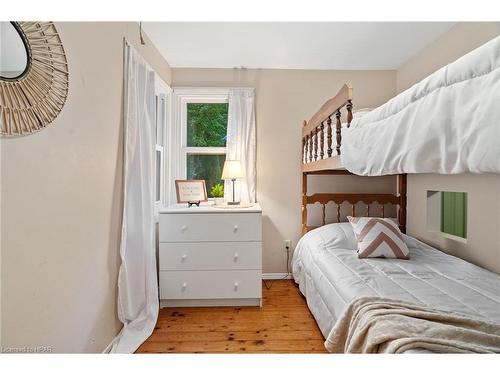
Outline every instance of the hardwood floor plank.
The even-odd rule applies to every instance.
[[[266,340],[271,338],[274,340],[305,340],[318,339],[318,333],[314,330],[291,331],[269,330],[259,330],[255,331],[228,331],[224,332],[220,331],[214,332],[203,332],[203,338],[205,341],[240,340]],[[167,330],[160,335],[157,330],[148,340],[148,342],[161,342],[165,343],[172,342],[195,341],[200,340],[200,332],[171,331]]]
[[[222,352],[235,352],[258,353],[265,353],[270,350],[277,351],[283,351],[306,350],[309,352],[315,352],[324,351],[324,340],[318,340],[238,340],[230,341],[226,340],[220,341],[213,341],[209,342],[204,340],[202,341],[189,341],[162,343],[149,343],[147,349],[150,352],[186,353],[203,352],[207,353],[215,351]]]
[[[281,325],[293,323],[300,321],[302,324],[311,325],[314,323],[308,321],[308,316],[295,314],[296,315],[291,315],[275,314],[269,315],[264,312],[261,313],[261,317],[258,313],[246,315],[234,316],[225,316],[233,313],[231,311],[226,313],[222,313],[217,316],[191,316],[172,319],[164,319],[160,321],[160,323],[169,325],[201,325],[208,324],[215,325],[232,324],[237,325],[241,324],[246,325],[249,320],[258,319],[259,323],[266,324],[281,324]]]
[[[263,307],[181,307],[161,309],[156,327],[150,338],[142,344],[136,353],[325,353],[324,339],[301,294],[293,281],[289,280],[270,281],[271,289],[263,288]]]

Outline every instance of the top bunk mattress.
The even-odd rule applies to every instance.
[[[354,235],[349,223],[328,224],[308,233],[299,241],[293,257],[293,276],[305,296],[323,334],[328,335],[339,316],[353,299],[365,296],[377,296],[428,305],[438,309],[459,313],[500,324],[500,276],[458,258],[448,255],[409,236],[403,236],[410,251],[410,260],[370,258],[358,260]]]
[[[453,174],[469,172],[478,173],[500,173],[500,148],[497,144],[500,137],[500,49],[500,36],[437,71],[366,115],[353,121],[350,128],[342,130],[341,158],[343,166],[354,174],[371,176],[404,173],[432,173]]]

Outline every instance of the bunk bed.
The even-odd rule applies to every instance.
[[[307,196],[308,182],[308,177],[312,175],[352,175],[353,173],[344,168],[341,159],[342,129],[349,129],[353,118],[353,90],[350,85],[344,84],[337,94],[323,105],[311,118],[308,122],[304,121],[302,132],[302,231],[303,234],[316,227],[307,226],[308,214],[308,205],[319,203],[322,208],[322,224],[326,225],[326,206],[332,201],[336,206],[337,222],[341,221],[341,206],[345,201],[351,205],[351,215],[356,217],[356,208],[360,202],[366,206],[365,216],[370,216],[373,203],[378,203],[381,217],[385,217],[385,206],[389,204],[396,205],[398,209],[397,219],[401,232],[406,233],[406,200],[407,178],[406,174],[396,175],[397,193],[317,193]],[[346,113],[346,122],[342,123],[342,112],[344,108]],[[333,140],[333,119],[335,119],[335,144]]]
[[[439,307],[442,311],[458,314],[491,324],[496,333],[495,342],[490,349],[500,353],[500,276],[494,273],[442,252],[404,234],[403,238],[410,251],[410,259],[358,259],[356,239],[350,224],[346,223],[341,204],[349,203],[351,216],[385,216],[385,204],[397,205],[397,220],[401,232],[406,233],[407,173],[419,173],[500,172],[500,148],[495,145],[499,138],[500,112],[498,106],[500,99],[500,37],[432,75],[380,107],[360,117],[353,111],[353,88],[347,83],[302,126],[302,237],[295,250],[292,261],[293,276],[325,338],[331,335],[336,323],[354,300],[360,297],[393,299],[423,306]],[[427,149],[418,145],[409,150],[398,150],[388,168],[380,164],[389,158],[384,150],[407,146],[405,142],[398,143],[389,138],[383,147],[381,137],[387,137],[387,129],[378,131],[377,126],[392,129],[398,125],[407,131],[416,124],[403,121],[413,118],[429,133],[429,124],[435,126],[436,122],[424,122],[421,112],[429,109],[423,102],[435,99],[436,94],[443,103],[442,111],[449,113],[450,119],[440,122],[443,127],[457,119],[455,112],[464,113],[474,107],[480,123],[470,124],[466,133],[460,132],[465,125],[455,123],[458,133],[467,135],[464,140],[453,134],[444,140],[450,148],[468,141],[468,150],[445,157],[441,165],[436,159],[439,155],[430,155],[424,163],[413,162]],[[315,175],[394,175],[397,185],[397,193],[308,193],[308,177]],[[317,204],[321,206],[321,226],[308,226],[308,207]],[[335,223],[327,223],[326,209],[332,202],[336,208]],[[441,351],[417,346],[403,352]],[[377,153],[385,155],[370,165],[367,159]],[[446,135],[438,130],[429,134],[427,140]],[[475,86],[476,94],[469,92],[466,98],[460,93]],[[372,143],[359,133],[365,130],[372,139]],[[360,204],[366,208],[361,212],[356,212]],[[466,122],[472,121],[470,116],[465,116]],[[373,208],[374,204],[379,206],[378,213]],[[481,113],[481,110],[490,110],[488,114]],[[470,157],[478,163],[470,164]],[[417,153],[409,158],[407,153]],[[362,146],[370,148],[367,152]]]

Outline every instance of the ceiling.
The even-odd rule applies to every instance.
[[[172,67],[223,68],[243,67],[249,68],[300,69],[396,69],[453,26],[454,22],[314,22],[288,22],[255,23],[243,22],[143,22],[143,29]]]

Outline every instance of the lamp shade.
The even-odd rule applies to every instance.
[[[221,179],[240,179],[245,178],[241,164],[239,160],[226,160],[224,164],[222,175]]]

